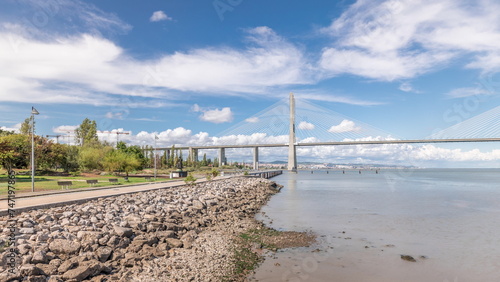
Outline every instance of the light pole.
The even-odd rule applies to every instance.
[[[39,113],[33,106],[32,108],[31,115],[31,119],[32,123],[31,126],[32,132],[31,136],[32,138],[31,143],[32,147],[31,154],[31,159],[32,177],[32,192],[34,192],[34,185],[35,167],[34,148],[34,115],[38,115]]]
[[[156,182],[157,174],[157,151],[156,140],[159,139],[157,135],[155,135],[154,142],[154,179]]]

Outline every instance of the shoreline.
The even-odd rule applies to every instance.
[[[280,186],[269,180],[258,178],[237,177],[218,181],[93,200],[83,203],[19,213],[16,217],[16,234],[18,254],[15,260],[17,274],[9,274],[5,263],[8,259],[5,246],[0,253],[0,281],[26,280],[31,281],[117,281],[121,280],[136,281],[161,281],[167,277],[171,281],[243,281],[263,258],[264,249],[269,248],[273,249],[311,242],[314,236],[310,234],[272,231],[254,219],[256,214],[271,196],[279,192]],[[257,256],[246,263],[246,257],[237,257],[242,250],[249,250]],[[0,226],[6,231],[7,217],[0,217]],[[2,246],[7,242],[6,235],[1,235],[0,242]],[[249,267],[237,269],[242,262]],[[247,237],[253,238],[242,243],[240,239]]]

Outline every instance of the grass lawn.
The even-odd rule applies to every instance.
[[[153,178],[146,180],[144,176],[140,177],[131,174],[126,182],[123,176],[106,175],[102,176],[102,175],[83,173],[78,176],[64,176],[60,175],[52,176],[56,173],[50,173],[53,175],[35,175],[35,192],[55,190],[61,190],[61,186],[56,183],[59,181],[72,181],[72,185],[68,189],[72,190],[91,187],[91,185],[86,183],[86,180],[98,180],[98,183],[92,187],[101,187],[114,185],[118,186],[126,184],[135,184],[149,182],[154,182]],[[16,190],[16,194],[31,192],[31,175],[29,170],[16,170],[16,183],[14,186]],[[7,171],[0,169],[0,198],[6,199],[8,191],[8,183]],[[208,171],[211,171],[211,168],[203,168],[189,172],[196,178],[203,178]],[[158,175],[169,175],[170,170],[158,170]],[[152,170],[149,169],[138,173],[142,173],[145,175],[152,175]],[[165,181],[170,180],[170,178],[158,177],[156,181]],[[110,183],[108,179],[118,179],[118,183]],[[38,172],[36,174],[44,174]]]
[[[107,175],[103,176],[99,175],[94,175],[90,176],[35,176],[35,191],[61,190],[61,186],[58,185],[57,181],[71,181],[73,185],[68,188],[71,190],[82,188],[88,188],[92,186],[86,183],[86,180],[98,180],[98,183],[92,187],[101,187],[115,185],[132,184],[148,182],[154,182],[154,179],[146,180],[145,177],[137,177],[129,176],[128,181],[125,181],[123,176],[118,177],[111,175]],[[31,175],[24,175],[16,174],[16,183],[14,186],[16,189],[16,194],[20,193],[31,192]],[[8,180],[6,172],[0,175],[0,197],[3,198],[7,195],[8,187]],[[118,183],[110,183],[108,179],[118,179]],[[157,178],[157,181],[165,181],[165,178]]]

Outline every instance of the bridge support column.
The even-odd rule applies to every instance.
[[[219,151],[219,157],[218,155],[219,162],[219,166],[221,166],[226,165],[225,148],[220,148]]]
[[[194,163],[198,162],[198,149],[195,149],[191,147],[190,146],[189,151],[190,160],[193,164]]]
[[[295,134],[295,103],[294,94],[290,93],[289,97],[290,111],[290,119],[289,140],[288,165],[288,170],[291,171],[296,171],[297,169],[296,147],[295,143],[296,139]]]
[[[171,150],[168,149],[164,150],[166,156],[165,161],[167,164],[170,159],[170,151]]]
[[[254,147],[253,150],[253,168],[254,170],[258,170],[259,168],[259,162],[258,147]]]

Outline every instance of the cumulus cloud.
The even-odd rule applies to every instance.
[[[19,133],[20,128],[21,124],[16,124],[14,127],[10,128],[5,126],[1,126],[0,129],[1,130],[5,131],[9,131],[17,133]]]
[[[221,109],[208,110],[204,111],[202,115],[199,116],[200,120],[214,123],[218,124],[219,123],[231,122],[233,118],[233,115],[230,108],[229,107],[225,107]]]
[[[353,121],[347,120],[344,119],[340,124],[330,127],[330,129],[328,131],[332,133],[341,133],[357,131],[361,130],[361,128],[356,126],[356,125]]]
[[[463,67],[480,69],[484,71],[491,71],[500,68],[500,58],[498,51],[500,44],[500,15],[496,12],[500,7],[500,2],[491,0],[477,1],[472,4],[464,0],[433,0],[417,1],[407,0],[367,1],[359,0],[339,17],[320,31],[335,39],[334,45],[324,48],[319,65],[331,75],[348,73],[375,79],[388,81],[414,77],[444,66],[453,59],[460,57],[470,60]]]
[[[218,124],[219,123],[231,122],[233,119],[233,114],[230,108],[229,107],[225,107],[221,109],[213,109],[203,108],[198,105],[199,104],[195,104],[191,107],[191,111],[196,112],[200,112],[202,113],[199,117],[200,120],[214,123]]]
[[[315,125],[311,123],[304,121],[303,121],[299,123],[298,128],[298,129],[305,130],[313,130],[315,127]]]
[[[259,118],[257,117],[253,117],[245,119],[246,122],[251,123],[255,123],[259,122]]]
[[[246,95],[250,93],[258,95],[267,95],[266,89],[314,82],[312,69],[302,51],[267,27],[260,27],[246,30],[248,45],[242,48],[203,48],[160,55],[157,59],[145,60],[134,59],[120,46],[102,36],[88,33],[68,35],[57,35],[49,40],[37,38],[13,28],[4,27],[0,31],[0,65],[5,66],[0,72],[0,102],[22,102],[106,105],[114,105],[119,100],[115,94],[140,98],[143,107],[167,103],[163,99],[171,100],[174,95],[187,91],[204,95]]]
[[[51,130],[55,133],[63,133],[74,132],[78,126],[76,125],[62,125],[57,127],[56,127]]]
[[[464,88],[460,88],[454,89],[446,94],[448,97],[453,98],[462,98],[471,96],[482,95],[488,95],[492,94],[491,92],[483,88],[473,87],[468,87]]]
[[[168,21],[172,21],[174,19],[170,17],[163,11],[159,10],[160,11],[155,11],[150,18],[150,22]]]

